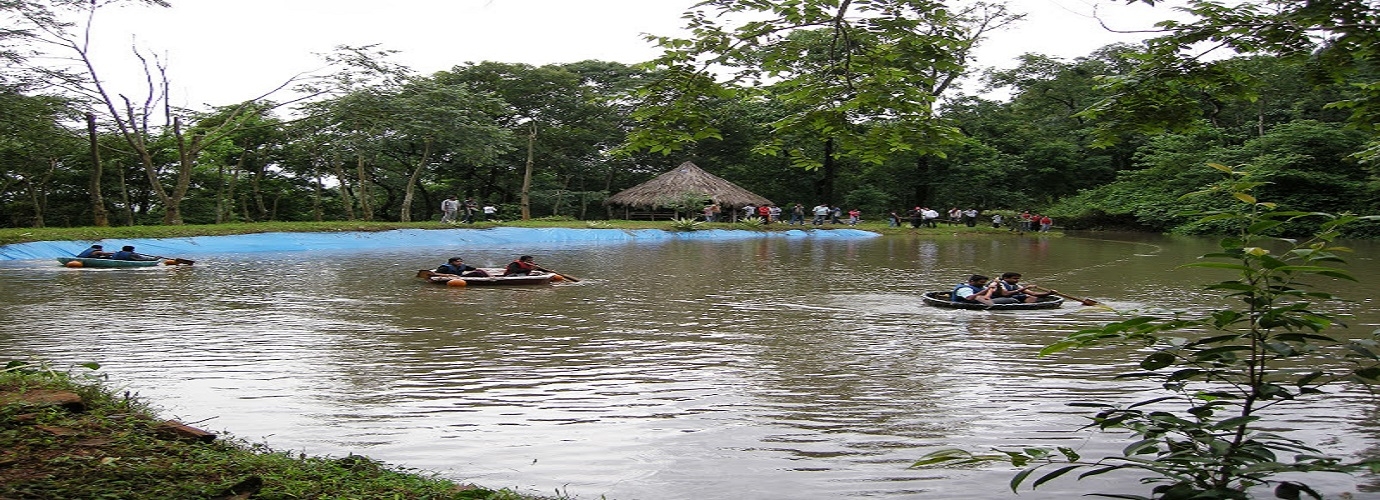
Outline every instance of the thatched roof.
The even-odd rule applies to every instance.
[[[606,200],[604,204],[621,205],[638,208],[652,208],[677,205],[688,197],[703,196],[724,207],[738,207],[750,204],[757,205],[770,204],[771,201],[742,188],[728,181],[704,171],[693,163],[687,161],[674,169],[643,183],[615,194]]]

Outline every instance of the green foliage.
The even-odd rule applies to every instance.
[[[1380,468],[1380,460],[1352,461],[1325,455],[1310,444],[1268,430],[1269,409],[1289,404],[1317,404],[1326,397],[1325,387],[1350,383],[1372,385],[1380,380],[1380,330],[1351,339],[1328,331],[1340,323],[1320,308],[1335,297],[1310,285],[1311,279],[1357,280],[1335,265],[1347,249],[1334,243],[1344,225],[1378,217],[1281,210],[1278,205],[1257,200],[1252,192],[1264,185],[1245,170],[1210,164],[1228,178],[1191,197],[1215,193],[1233,201],[1229,207],[1200,214],[1202,222],[1218,221],[1236,230],[1234,235],[1222,238],[1220,250],[1182,268],[1222,270],[1234,273],[1236,277],[1204,287],[1235,303],[1194,317],[1137,316],[1074,333],[1040,351],[1043,356],[1074,348],[1121,342],[1150,346],[1151,352],[1139,360],[1137,371],[1117,376],[1121,379],[1157,381],[1167,394],[1123,405],[1093,401],[1074,405],[1097,409],[1089,428],[1130,433],[1132,441],[1120,455],[1090,461],[1067,449],[1030,448],[978,455],[958,450],[938,450],[915,462],[919,466],[1004,460],[1024,469],[1010,481],[1013,491],[1028,483],[1033,488],[1076,470],[1082,478],[1118,471],[1141,473],[1143,484],[1152,485],[1150,497],[1105,494],[1119,498],[1190,499],[1250,499],[1252,488],[1271,487],[1279,498],[1321,497],[1291,472],[1362,472]],[[1269,236],[1279,227],[1307,219],[1317,231],[1305,241]]]
[[[697,230],[704,223],[694,218],[674,218],[671,222],[671,229],[675,231],[689,232]]]
[[[736,229],[742,229],[756,231],[761,231],[765,229],[767,225],[763,223],[766,221],[761,217],[754,216],[750,216],[739,219],[734,225]]]
[[[1198,198],[1185,200],[1181,197],[1210,181],[1207,171],[1183,167],[1204,160],[1227,164],[1247,164],[1253,178],[1266,184],[1258,187],[1257,196],[1270,199],[1287,209],[1299,211],[1362,212],[1374,211],[1374,188],[1369,182],[1368,170],[1348,157],[1364,143],[1365,135],[1338,125],[1308,121],[1295,121],[1276,126],[1239,144],[1230,144],[1220,132],[1204,131],[1194,134],[1160,136],[1150,140],[1136,156],[1138,170],[1123,171],[1114,182],[1060,201],[1050,212],[1072,227],[1087,227],[1117,221],[1140,229],[1191,234],[1218,234],[1233,231],[1219,220],[1195,221],[1182,216],[1183,212],[1221,209],[1226,206],[1225,200]],[[1310,229],[1301,223],[1288,223],[1277,229],[1276,235],[1307,235]],[[1350,224],[1345,235],[1352,236],[1374,229],[1373,223]]]
[[[874,219],[890,210],[895,200],[894,196],[874,185],[866,184],[849,191],[844,197],[843,206],[851,208],[859,208],[864,214]]]
[[[772,136],[754,147],[758,153],[785,156],[797,167],[815,169],[829,162],[801,145],[830,139],[836,147],[830,154],[876,165],[900,150],[941,155],[940,145],[960,137],[957,127],[936,115],[933,104],[955,78],[965,72],[970,48],[988,31],[1019,18],[998,4],[980,4],[963,9],[948,9],[943,3],[924,0],[883,0],[767,2],[752,0],[706,0],[685,15],[689,38],[648,37],[663,49],[663,55],[650,63],[661,77],[639,88],[632,96],[640,103],[634,117],[642,126],[630,135],[624,151],[644,150],[668,154],[701,140],[724,138],[709,105],[719,102],[760,97],[783,103],[787,112],[771,124]],[[722,19],[749,19],[727,26]],[[726,73],[722,81],[710,71]]]
[[[1360,92],[1334,102],[1334,107],[1351,111],[1350,124],[1365,131],[1373,131],[1380,111],[1380,100],[1373,63],[1380,54],[1380,30],[1374,29],[1380,18],[1380,4],[1358,0],[1307,2],[1268,0],[1225,5],[1214,0],[1188,0],[1179,10],[1193,17],[1184,21],[1169,20],[1158,23],[1167,34],[1149,41],[1134,73],[1104,79],[1108,97],[1084,115],[1101,119],[1097,135],[1102,143],[1114,142],[1118,136],[1130,131],[1184,130],[1200,124],[1225,102],[1256,102],[1263,87],[1278,81],[1292,81],[1253,71],[1231,58],[1209,58],[1213,51],[1224,49],[1240,54],[1268,54],[1303,65],[1308,71],[1292,82],[1305,81],[1313,85],[1354,84]],[[1372,134],[1367,151],[1374,151],[1378,142]],[[1153,4],[1157,0],[1129,0]]]

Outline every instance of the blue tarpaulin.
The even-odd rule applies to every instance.
[[[408,248],[438,248],[511,246],[515,244],[551,243],[564,244],[680,240],[741,240],[771,238],[808,238],[826,240],[852,240],[879,237],[877,233],[852,229],[767,231],[733,230],[710,230],[679,232],[654,229],[628,230],[610,229],[526,228],[499,227],[490,229],[410,229],[370,232],[263,233],[239,235],[157,239],[102,240],[94,241],[47,241],[0,246],[0,261],[13,260],[47,259],[72,256],[93,244],[102,244],[107,251],[114,251],[125,245],[134,245],[139,254],[190,257],[195,255],[258,252]]]

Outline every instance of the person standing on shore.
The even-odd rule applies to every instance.
[[[456,215],[459,208],[459,203],[456,197],[452,195],[446,198],[441,204],[441,209],[443,213],[441,220],[442,223],[452,223],[456,222]]]

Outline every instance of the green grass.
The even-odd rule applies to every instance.
[[[90,241],[107,239],[164,238],[249,234],[272,232],[333,232],[382,231],[398,229],[428,229],[459,228],[480,229],[496,227],[634,229],[677,230],[673,221],[630,221],[626,220],[582,221],[565,218],[545,218],[526,221],[484,222],[450,225],[432,221],[407,223],[350,221],[235,223],[203,225],[43,228],[0,228],[0,245],[41,241]],[[822,226],[792,226],[784,224],[749,226],[742,223],[700,223],[692,230],[725,229],[751,229],[767,231],[781,231],[793,229],[840,229],[851,228],[887,234],[916,234],[941,237],[947,237],[980,234],[1009,234],[1005,229],[994,229],[988,224],[975,227],[941,225],[937,228],[914,229],[904,225],[898,228],[887,227],[884,221],[866,221],[855,226],[826,224]]]
[[[277,451],[230,437],[208,443],[174,437],[160,431],[153,409],[141,401],[109,389],[85,369],[86,375],[57,371],[38,364],[12,362],[0,372],[0,499],[119,499],[140,500],[238,498],[233,495],[258,486],[252,498],[260,500],[289,499],[457,499],[530,500],[548,498],[455,483],[426,472],[389,466],[362,456],[320,457]],[[71,391],[81,395],[86,411],[77,412],[61,407],[25,403],[26,396],[45,390]]]

